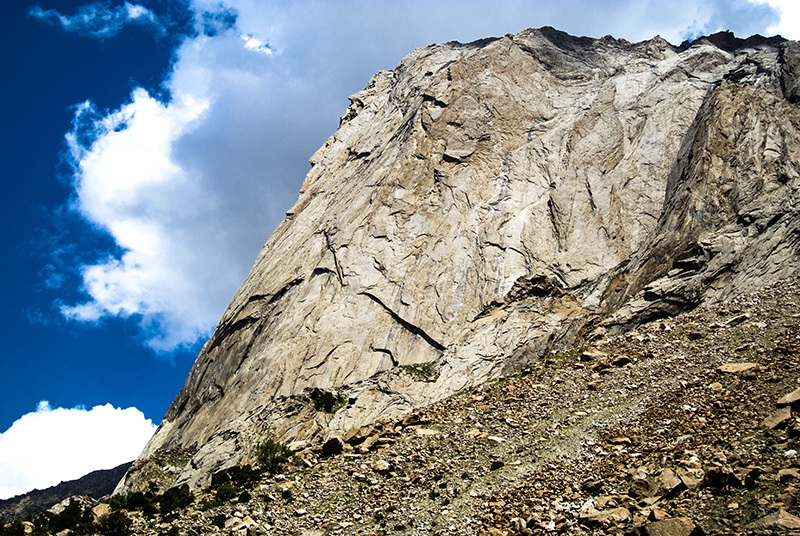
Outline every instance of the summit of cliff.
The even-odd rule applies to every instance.
[[[675,47],[659,37],[638,44],[612,38],[591,39],[544,28],[466,44],[433,45],[413,51],[393,70],[379,72],[351,100],[338,129],[310,159],[312,165],[296,202],[259,254],[249,276],[231,302],[156,433],[119,487],[119,491],[177,486],[203,487],[221,470],[252,461],[255,446],[265,438],[318,445],[331,438],[352,438],[377,421],[399,421],[417,410],[539,363],[543,359],[588,343],[599,344],[643,324],[731,300],[796,275],[800,266],[800,109],[800,44],[778,38],[737,38],[724,32]]]

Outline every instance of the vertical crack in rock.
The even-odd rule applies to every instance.
[[[367,292],[362,292],[359,294],[368,298],[385,310],[395,321],[412,334],[420,336],[424,340],[432,347],[440,352],[444,352],[446,348],[443,344],[439,342],[432,337],[421,328],[403,318],[390,308],[383,303],[379,298],[372,294]]]
[[[325,238],[327,248],[332,254],[337,277],[339,281],[340,285],[345,286],[346,284],[341,266],[340,265],[336,251],[331,241],[329,233],[326,231],[322,231]]]
[[[556,239],[559,249],[562,250],[566,249],[567,244],[566,243],[565,233],[562,224],[563,214],[551,195],[547,202],[548,212],[553,234]]]

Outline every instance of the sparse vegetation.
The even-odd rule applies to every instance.
[[[435,382],[439,377],[439,373],[434,362],[427,362],[425,363],[420,363],[400,366],[402,369],[413,377],[416,381],[427,382]]]
[[[160,505],[160,512],[163,516],[176,510],[188,507],[194,501],[194,497],[189,489],[188,484],[184,484],[178,487],[174,487],[167,490],[162,494],[159,501]]]
[[[286,445],[268,438],[256,447],[255,454],[256,459],[262,470],[271,474],[275,474],[279,472],[282,467],[292,459],[293,455]]]
[[[331,457],[340,454],[343,450],[343,445],[340,439],[336,438],[331,438],[324,443],[322,447],[322,453],[321,453],[323,457]]]
[[[97,525],[98,531],[101,534],[105,536],[128,536],[132,533],[131,528],[132,522],[122,511],[116,511],[102,517],[101,517]]]
[[[333,393],[318,388],[314,388],[309,395],[317,411],[322,411],[326,413],[334,413],[346,404],[346,399],[338,396]]]

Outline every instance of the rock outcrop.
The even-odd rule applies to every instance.
[[[316,152],[297,201],[258,256],[251,273],[233,299],[155,435],[118,489],[145,489],[149,483],[204,485],[216,471],[251,459],[254,445],[265,437],[320,442],[336,435],[345,438],[378,419],[398,419],[418,408],[509,373],[554,352],[704,304],[728,299],[798,273],[800,266],[800,109],[800,45],[777,38],[737,39],[727,32],[675,47],[659,38],[633,45],[623,40],[578,38],[545,28],[468,44],[435,45],[411,52],[394,71],[378,73],[352,100],[336,133]]]

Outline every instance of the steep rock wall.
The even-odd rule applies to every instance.
[[[676,48],[659,38],[635,44],[620,40],[577,38],[545,28],[469,44],[436,45],[411,52],[394,71],[377,73],[364,90],[354,95],[337,131],[314,156],[298,200],[258,256],[252,271],[233,299],[155,435],[119,489],[141,489],[146,482],[204,484],[215,470],[249,460],[253,445],[268,435],[287,441],[345,435],[376,420],[399,417],[418,407],[501,375],[543,355],[633,323],[729,296],[798,271],[797,187],[798,177],[797,43],[752,38],[744,42],[724,33]]]

